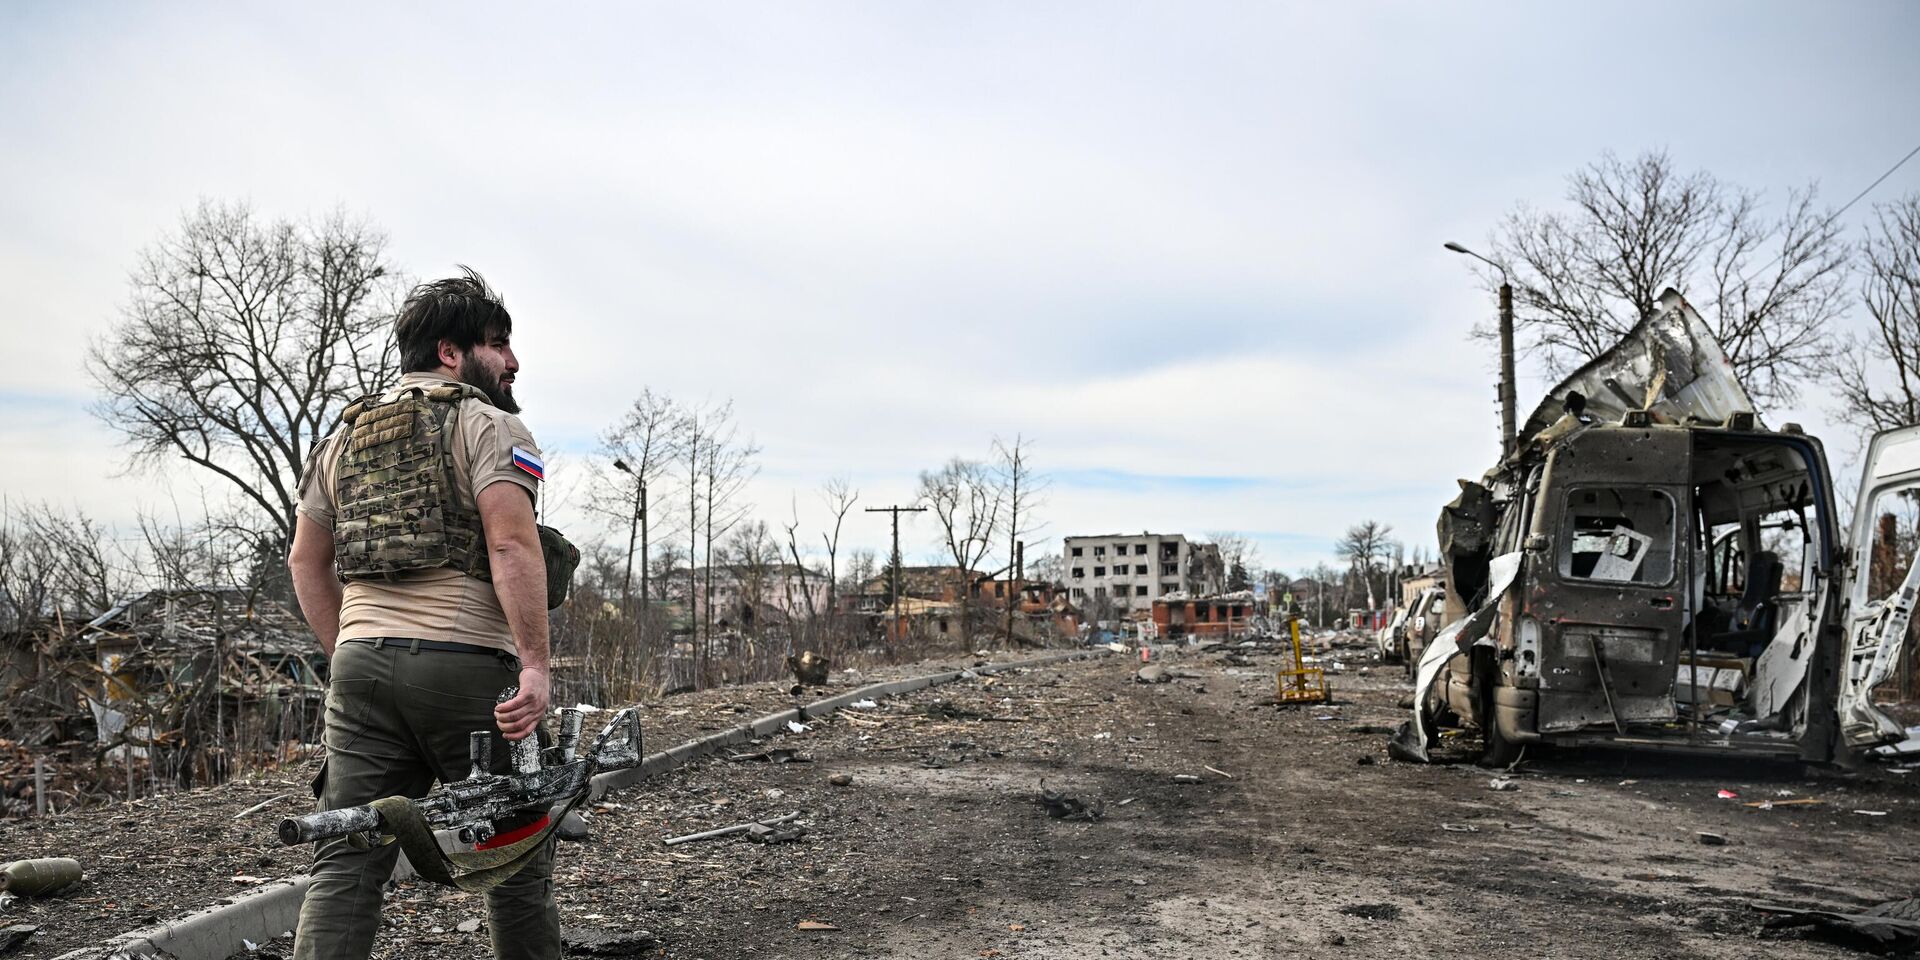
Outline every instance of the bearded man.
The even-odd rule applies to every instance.
[[[538,448],[520,418],[512,387],[520,367],[510,343],[511,317],[479,275],[463,266],[463,275],[423,284],[413,290],[394,323],[403,374],[391,390],[348,406],[340,429],[318,446],[302,477],[297,525],[289,561],[300,606],[331,662],[323,767],[315,784],[319,810],[356,806],[389,796],[421,797],[434,783],[464,779],[469,770],[469,732],[496,727],[496,773],[506,770],[510,754],[501,742],[534,735],[549,703],[547,574],[535,521],[535,503],[544,468]],[[361,848],[344,836],[319,843],[295,939],[297,960],[368,957],[379,922],[383,886],[394,868],[397,844]],[[487,919],[494,955],[502,960],[553,960],[560,956],[559,926],[551,882],[553,848],[548,844],[523,870],[487,893]],[[496,697],[509,685],[519,693],[496,706]]]

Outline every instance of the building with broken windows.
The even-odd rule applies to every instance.
[[[1184,535],[1142,533],[1137,535],[1119,534],[1065,537],[1063,552],[1069,596],[1074,604],[1094,610],[1110,604],[1113,610],[1123,615],[1131,611],[1148,609],[1157,598],[1170,594],[1207,595],[1218,593],[1223,587],[1224,567],[1217,545],[1191,542]]]

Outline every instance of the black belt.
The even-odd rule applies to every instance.
[[[414,638],[380,638],[354,638],[343,642],[348,643],[364,643],[379,649],[385,647],[405,647],[409,653],[417,653],[422,650],[461,653],[494,655],[506,659],[516,659],[512,653],[496,648],[464,643],[426,640]]]

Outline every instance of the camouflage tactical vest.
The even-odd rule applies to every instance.
[[[340,443],[336,484],[338,508],[334,529],[336,564],[342,580],[390,578],[402,572],[449,567],[482,580],[490,580],[487,546],[477,509],[460,506],[455,493],[452,447],[459,405],[466,396],[485,398],[479,390],[459,383],[426,388],[412,387],[388,402],[372,396],[351,403],[341,415],[351,434]]]

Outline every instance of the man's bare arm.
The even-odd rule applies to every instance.
[[[550,696],[546,578],[531,496],[525,489],[511,482],[494,482],[483,489],[476,498],[487,541],[492,582],[509,625],[521,664],[520,694],[496,708],[496,720],[504,736],[511,741],[523,738],[533,731],[546,712]]]
[[[316,635],[324,652],[331,657],[338,634],[342,589],[334,568],[335,557],[332,533],[319,523],[305,516],[299,516],[297,521],[294,539],[288,558],[288,564],[294,589],[301,609],[309,625]]]

